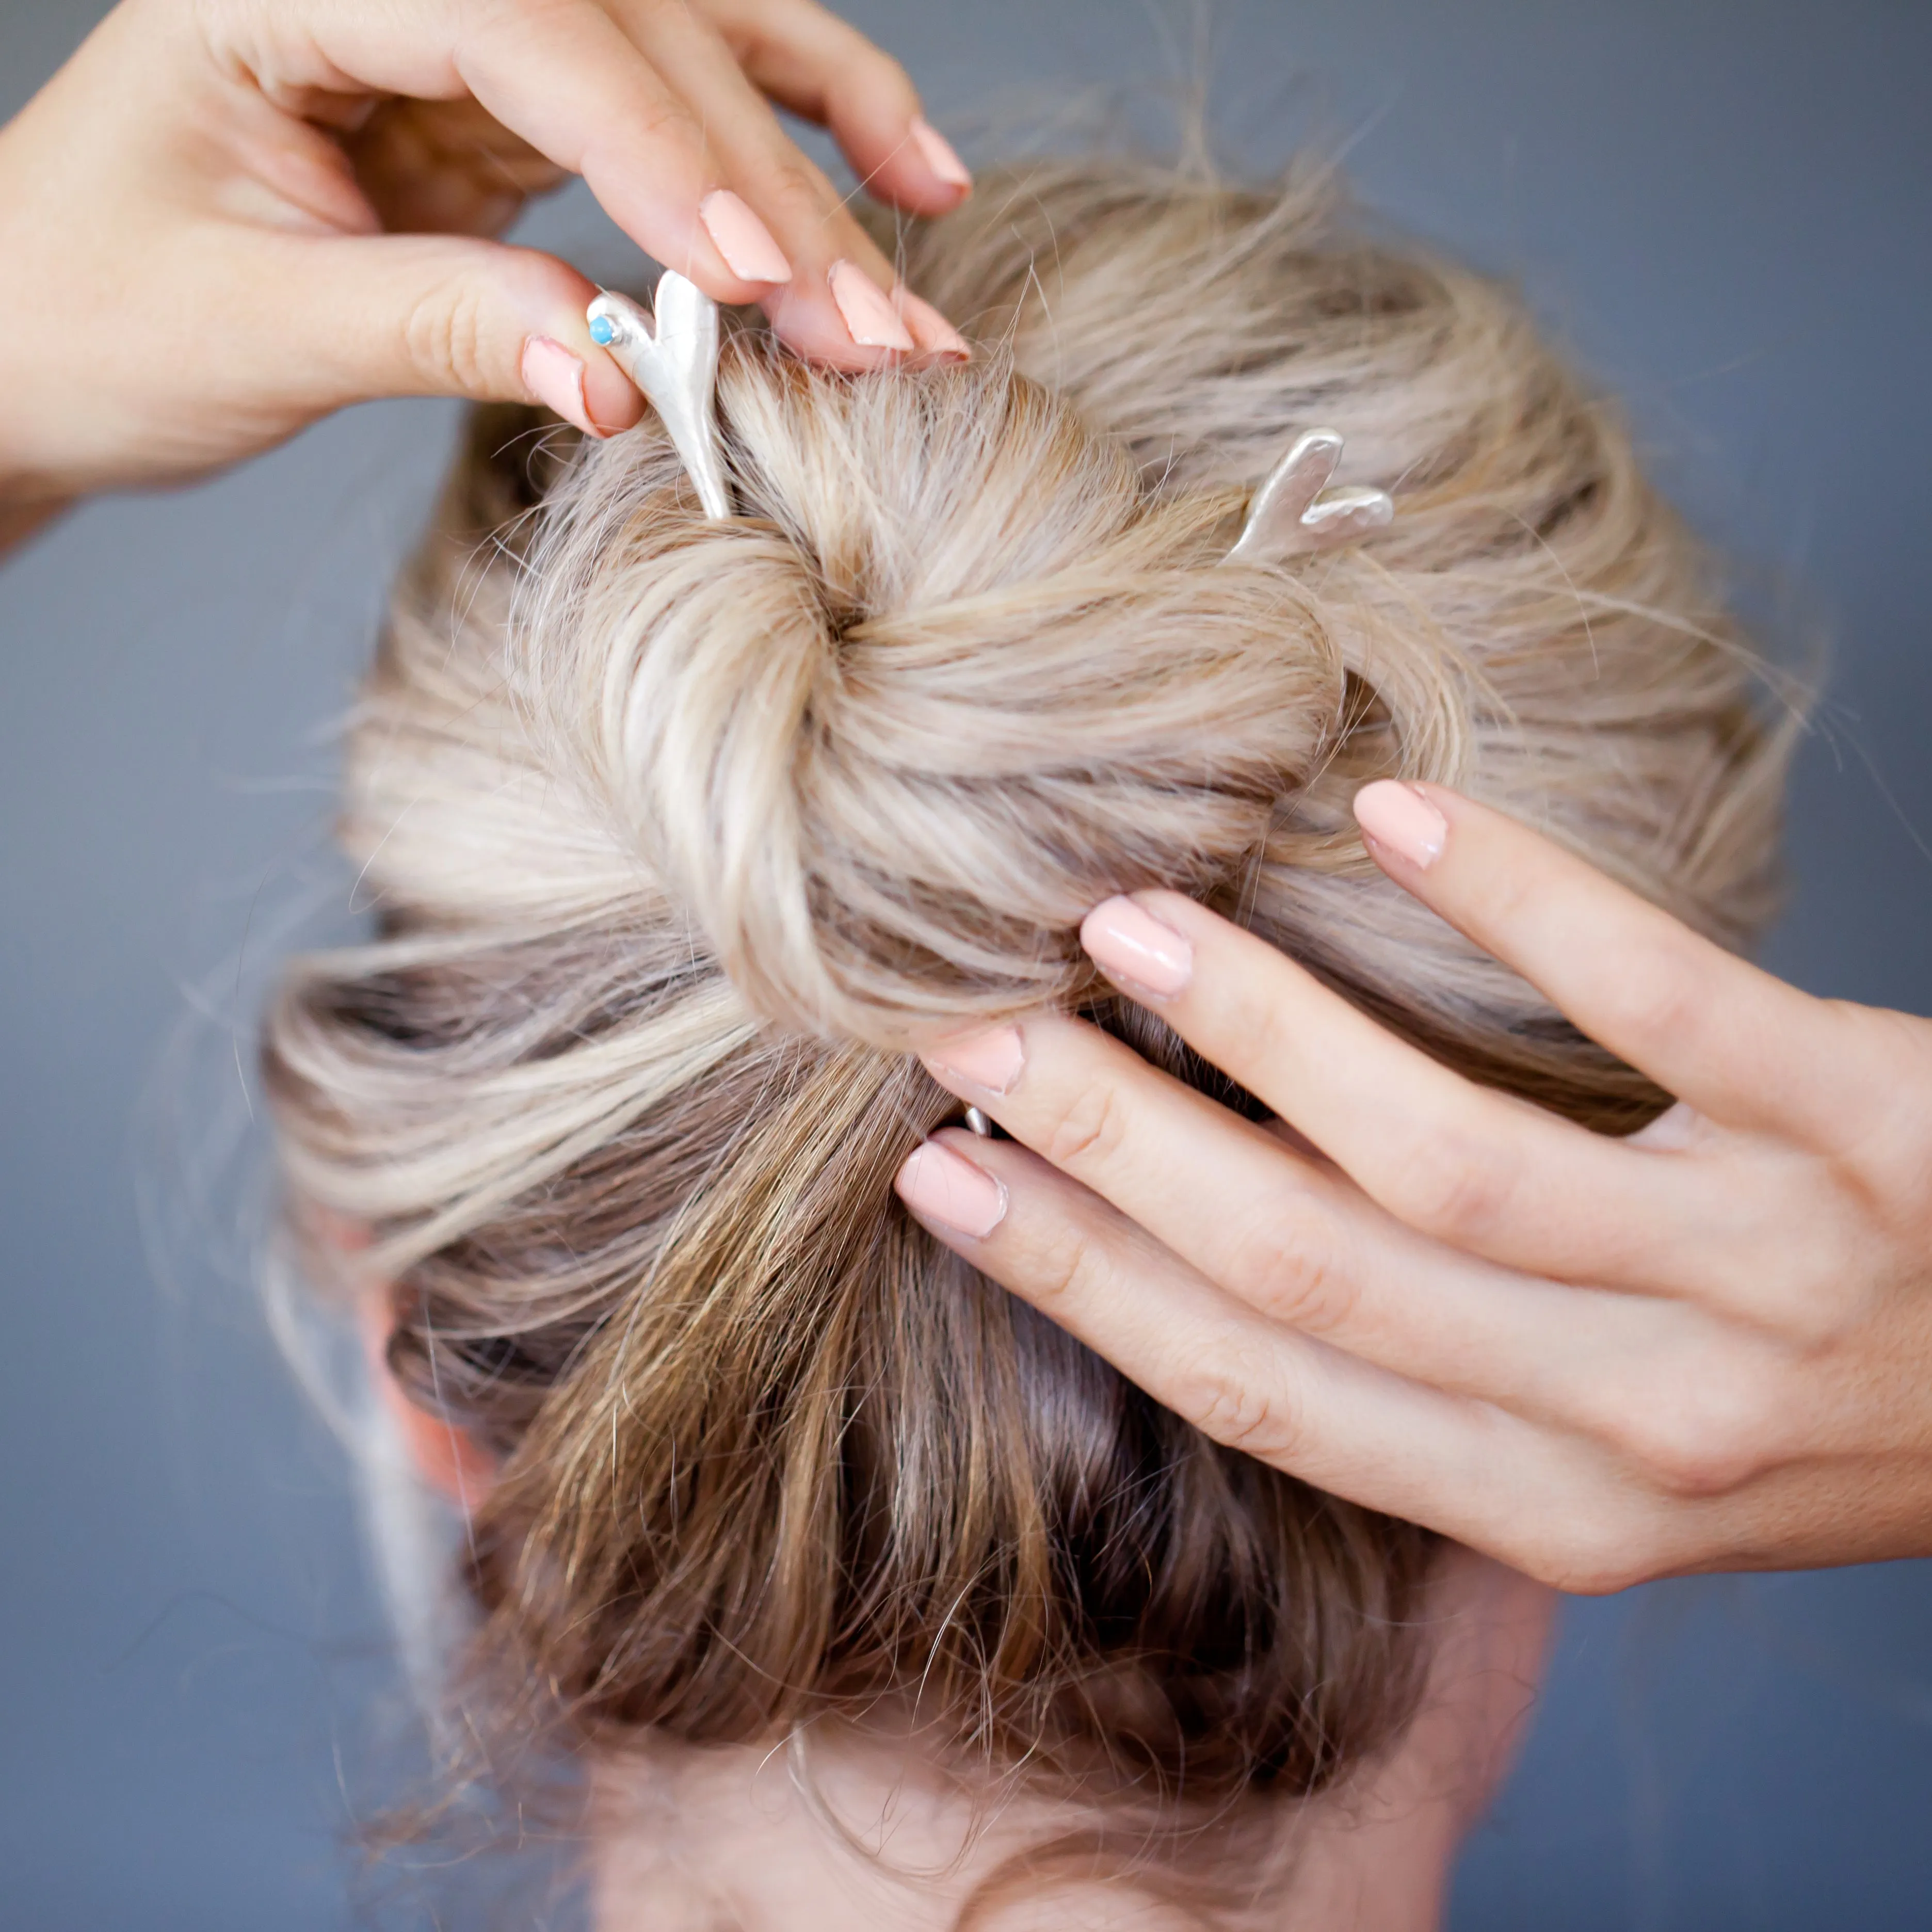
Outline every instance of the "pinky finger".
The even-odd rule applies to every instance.
[[[1261,1315],[1198,1275],[1117,1210],[1015,1143],[984,1138],[945,1130],[914,1153],[895,1184],[908,1208],[937,1238],[1094,1349],[1146,1392],[1214,1439],[1358,1504],[1425,1526],[1561,1588],[1593,1593],[1622,1588],[1662,1568],[1644,1501],[1604,1452],[1478,1402],[1413,1383]]]

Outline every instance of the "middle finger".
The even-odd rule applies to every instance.
[[[1384,1027],[1278,949],[1177,893],[1151,892],[1106,902],[1088,918],[1082,940],[1123,991],[1153,1010],[1202,1056],[1237,1081],[1333,1159],[1364,1191],[1407,1226],[1436,1240],[1534,1275],[1744,1306],[1767,1232],[1760,1194],[1742,1172],[1750,1150],[1728,1138],[1690,1152],[1636,1144],[1586,1130],[1511,1094],[1473,1082]]]

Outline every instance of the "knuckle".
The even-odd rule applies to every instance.
[[[458,0],[457,11],[466,41],[480,43],[514,36],[542,38],[560,34],[584,14],[584,0]]]
[[[1629,1403],[1617,1435],[1617,1444],[1665,1494],[1687,1498],[1707,1498],[1734,1491],[1774,1462],[1787,1436],[1794,1406],[1781,1378],[1754,1364],[1739,1364],[1696,1358],[1676,1373],[1655,1379]]]
[[[1861,1220],[1922,1241],[1932,1233],[1932,1116],[1921,1097],[1932,1080],[1932,1024],[1905,1014],[1846,1007],[1826,1002],[1840,1043],[1834,1064],[1840,1069],[1835,1101],[1821,1106],[1810,1138],[1826,1154],[1839,1196]]]
[[[1570,1530],[1534,1548],[1516,1565],[1540,1582],[1567,1594],[1584,1598],[1614,1595],[1650,1580],[1658,1570],[1643,1540],[1631,1534],[1587,1528]]]
[[[1103,1079],[1083,1084],[1052,1123],[1041,1151],[1054,1167],[1076,1175],[1108,1165],[1120,1150],[1127,1130],[1126,1110],[1117,1091]]]
[[[854,62],[854,81],[881,93],[895,95],[902,101],[917,104],[919,97],[916,86],[906,67],[897,58],[868,41],[862,56]]]
[[[704,123],[681,99],[668,94],[650,95],[634,106],[630,132],[645,146],[682,150],[694,160],[704,154],[707,143]]]
[[[1206,1435],[1217,1442],[1262,1460],[1284,1466],[1294,1459],[1301,1436],[1288,1390],[1251,1351],[1224,1340],[1221,1345],[1184,1364],[1176,1378],[1176,1408]]]
[[[1498,869],[1485,878],[1481,886],[1486,920],[1498,930],[1514,931],[1522,926],[1548,890],[1549,884],[1546,862]]]
[[[1403,1162],[1396,1212],[1418,1230],[1458,1245],[1478,1241],[1494,1228],[1507,1210],[1515,1186],[1516,1166],[1466,1131],[1442,1128],[1418,1137]]]
[[[1076,1223],[1060,1226],[1041,1239],[1026,1259],[1024,1270],[1028,1298],[1048,1313],[1078,1306],[1105,1268],[1087,1229]]]
[[[1615,996],[1617,1029],[1624,1036],[1643,1042],[1649,1052],[1667,1054],[1688,1048],[1696,1039],[1703,1025],[1705,978],[1698,962],[1676,947],[1658,945],[1650,949],[1621,982],[1621,992]]]
[[[1815,1361],[1853,1344],[1873,1313],[1880,1274],[1871,1267],[1870,1224],[1849,1184],[1808,1156],[1754,1149],[1710,1161],[1711,1198],[1720,1204],[1707,1252],[1694,1260],[1691,1279],[1708,1306],[1777,1340],[1778,1347]]]
[[[1874,1312],[1873,1276],[1857,1267],[1861,1244],[1854,1230],[1839,1228],[1822,1212],[1814,1225],[1840,1238],[1823,1253],[1785,1258],[1774,1270],[1768,1267],[1743,1298],[1758,1319],[1772,1327],[1789,1345],[1812,1360],[1820,1360],[1856,1342]]]
[[[795,148],[788,143],[761,160],[758,178],[758,199],[770,209],[802,218],[814,218],[824,215],[838,200],[826,179]]]
[[[1238,1058],[1242,1065],[1260,1068],[1294,1064],[1301,1044],[1288,1003],[1276,997],[1276,985],[1245,969],[1230,973],[1225,968],[1213,1001],[1198,1000],[1196,1031],[1214,1043],[1208,1056],[1218,1060],[1222,1054]],[[1270,959],[1265,964],[1272,969],[1276,962]]]
[[[1266,1202],[1228,1241],[1224,1285],[1268,1315],[1290,1327],[1320,1332],[1345,1323],[1354,1310],[1357,1295],[1340,1260],[1340,1246],[1331,1214],[1325,1208],[1304,1196],[1292,1195]]]
[[[864,98],[901,111],[917,106],[920,94],[908,70],[899,61],[862,36],[855,34],[855,44],[842,48],[836,71],[827,73],[827,95],[834,110],[856,105]]]
[[[483,395],[490,390],[490,302],[486,292],[472,278],[448,279],[421,294],[410,307],[404,323],[404,342],[410,364],[420,372],[428,386],[440,388],[451,386],[466,394]]]
[[[710,24],[724,43],[736,62],[754,80],[772,70],[790,50],[768,14],[760,8],[742,4],[725,6],[714,3],[705,9]]]
[[[460,0],[455,10],[460,22],[472,35],[535,20],[556,16],[564,7],[574,4],[573,0]]]
[[[1518,1539],[1498,1552],[1514,1567],[1549,1586],[1573,1596],[1604,1596],[1616,1594],[1660,1574],[1666,1564],[1654,1512],[1613,1492],[1598,1496],[1594,1507],[1580,1507],[1569,1501],[1561,1509],[1536,1511]]]

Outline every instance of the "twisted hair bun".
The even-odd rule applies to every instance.
[[[1078,922],[1106,894],[1160,884],[1216,903],[1454,1065],[1604,1128],[1635,1125],[1664,1098],[1378,874],[1354,837],[1346,801],[1371,776],[1442,779],[1528,818],[1708,933],[1737,944],[1767,908],[1782,742],[1756,723],[1742,652],[1699,551],[1640,474],[1615,416],[1577,387],[1507,296],[1475,276],[1354,234],[1316,174],[1263,196],[1114,163],[1019,170],[913,239],[908,272],[984,345],[971,367],[846,379],[797,368],[747,332],[727,344],[719,406],[740,515],[710,524],[655,428],[551,458],[485,412],[394,614],[350,742],[344,838],[382,908],[374,942],[298,964],[269,1024],[266,1055],[291,1197],[368,1224],[398,1317],[390,1360],[419,1403],[470,1430],[501,1462],[474,1527],[473,1582],[506,1706],[551,1709],[594,1737],[752,1740],[887,1698],[913,1698],[940,1744],[1183,1801],[1317,1788],[1399,1728],[1415,1679],[1410,1615],[1429,1540],[1213,1445],[933,1244],[893,1202],[893,1168],[952,1106],[906,1052],[922,1030],[1048,1003],[1077,1005],[1193,1078],[1174,1040],[1116,1010],[1082,967]],[[1223,565],[1250,488],[1312,422],[1346,435],[1345,476],[1394,492],[1394,526],[1356,547],[1270,567]]]
[[[656,885],[696,923],[710,951],[761,1016],[796,1030],[904,1047],[909,1027],[1069,998],[1083,982],[1072,935],[1086,910],[1109,891],[1161,881],[1216,894],[1262,850],[1279,802],[1302,790],[1340,741],[1347,701],[1344,648],[1298,585],[1271,572],[1211,568],[1228,547],[1240,499],[1230,490],[1150,498],[1128,454],[995,352],[975,367],[914,380],[857,385],[739,348],[721,383],[743,516],[698,530],[650,445],[584,466],[537,568],[530,667],[560,752]]]

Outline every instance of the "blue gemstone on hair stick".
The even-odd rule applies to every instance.
[[[607,346],[614,340],[616,332],[614,324],[608,316],[600,316],[590,321],[589,332],[593,341],[600,346]]]

